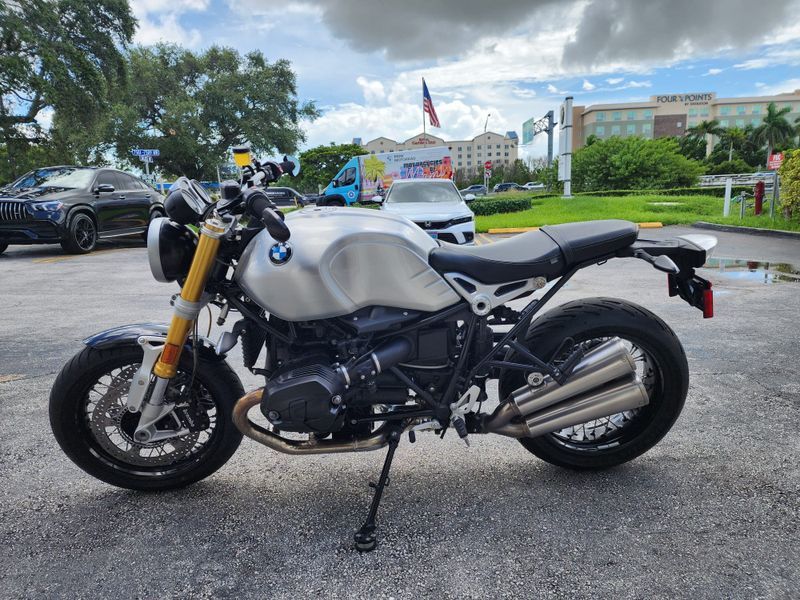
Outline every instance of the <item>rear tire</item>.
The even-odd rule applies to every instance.
[[[144,491],[168,490],[183,487],[209,476],[227,462],[239,446],[242,436],[232,421],[233,404],[244,394],[239,378],[225,362],[198,359],[192,396],[197,404],[195,419],[202,418],[201,406],[209,419],[207,429],[195,434],[193,429],[188,435],[145,447],[131,443],[132,431],[138,421],[138,413],[127,413],[124,403],[133,373],[142,360],[142,349],[136,346],[121,346],[99,350],[87,346],[63,367],[54,384],[50,395],[49,410],[51,426],[56,439],[63,450],[72,461],[89,474],[105,482],[119,487]],[[179,367],[178,377],[192,372],[194,362],[188,352],[184,352]]]
[[[610,420],[602,425],[602,434],[594,438],[588,437],[576,441],[569,436],[570,430],[579,431],[581,436],[598,431],[597,421],[575,427],[533,438],[521,438],[520,443],[534,455],[554,465],[577,470],[594,470],[612,467],[634,459],[649,450],[665,436],[677,419],[684,405],[689,381],[688,364],[682,345],[675,334],[664,321],[648,310],[627,301],[609,298],[593,298],[570,302],[550,311],[530,325],[525,345],[540,358],[550,361],[565,337],[571,337],[578,343],[618,336],[642,352],[642,369],[651,374],[649,381],[644,381],[650,396],[650,404],[630,413],[620,413],[612,429]],[[521,372],[506,372],[501,376],[500,390],[502,399],[525,383]]]
[[[0,254],[1,254],[8,248],[9,244],[5,243],[0,243]]]
[[[157,218],[164,217],[165,215],[161,209],[154,209],[150,214],[149,220],[147,226],[141,235],[142,239],[146,242],[147,240],[149,228],[150,223]]]
[[[67,252],[73,254],[85,254],[94,250],[97,242],[97,228],[93,219],[87,213],[77,213],[71,220],[68,229],[68,237],[61,244],[62,248]]]

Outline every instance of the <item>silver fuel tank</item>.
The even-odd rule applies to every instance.
[[[234,274],[234,279],[249,297],[269,313],[288,321],[305,321],[346,315],[366,306],[385,306],[432,312],[459,302],[459,296],[440,275],[428,265],[428,254],[438,245],[430,236],[405,218],[375,210],[354,208],[312,207],[290,213],[285,218],[291,233],[289,259],[282,262],[271,261],[270,252],[276,242],[265,230],[256,235],[245,250]]]

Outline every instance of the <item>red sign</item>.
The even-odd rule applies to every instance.
[[[492,168],[492,164],[491,160],[487,160],[484,164],[485,169],[489,170],[490,169]]]
[[[784,157],[784,153],[776,153],[770,155],[768,160],[767,167],[770,170],[775,170],[779,169],[783,161]]]

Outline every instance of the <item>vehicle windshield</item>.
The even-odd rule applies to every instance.
[[[53,168],[40,169],[32,171],[24,175],[12,183],[10,187],[20,189],[38,187],[81,188],[88,187],[95,172],[90,169],[70,167],[57,167]]]
[[[462,198],[454,186],[450,181],[415,181],[411,182],[398,182],[393,184],[386,198],[386,203],[452,203],[461,202]]]

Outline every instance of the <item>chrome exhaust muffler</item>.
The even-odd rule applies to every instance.
[[[526,385],[514,391],[484,422],[484,431],[514,437],[533,437],[645,405],[649,400],[646,390],[636,374],[635,362],[620,339],[616,338],[604,343],[587,353],[564,384],[560,385],[550,377],[545,377],[543,383],[537,386]]]
[[[263,394],[263,388],[259,388],[245,395],[236,402],[233,409],[233,421],[237,428],[246,436],[277,451],[289,454],[318,454],[376,450],[388,445],[388,432],[380,428],[367,437],[346,441],[324,440],[317,440],[313,438],[306,440],[292,440],[284,438],[268,430],[249,419],[248,414],[251,408],[260,404]]]

